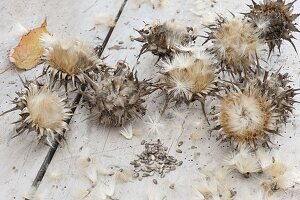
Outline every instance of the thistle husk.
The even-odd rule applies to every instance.
[[[94,77],[101,71],[104,66],[102,62],[97,56],[93,48],[87,44],[81,41],[74,39],[67,38],[65,39],[58,39],[52,36],[46,35],[41,38],[45,51],[43,56],[44,64],[45,62],[44,74],[50,74],[50,84],[53,88],[57,84],[59,88],[63,85],[68,92],[68,85],[72,85],[72,88],[77,88],[86,83],[84,73]]]
[[[87,108],[89,108],[91,112],[91,118],[97,118],[99,123],[108,126],[116,127],[125,125],[130,120],[137,118],[139,118],[145,114],[146,108],[143,104],[145,101],[145,96],[153,92],[149,80],[138,81],[137,73],[130,69],[126,62],[120,61],[116,64],[116,69],[108,69],[101,73],[100,74],[99,80],[95,81],[85,75],[86,78],[90,86],[87,91],[83,92],[84,102]]]
[[[243,73],[245,77],[246,76],[253,71],[253,66],[254,68],[258,61],[258,55],[257,53],[260,49],[262,42],[259,37],[262,32],[258,29],[251,23],[243,19],[239,19],[235,17],[228,19],[219,15],[215,22],[205,27],[209,29],[206,36],[202,36],[206,39],[203,45],[209,41],[212,43],[207,49],[208,52],[215,57],[219,64],[221,71],[226,71],[233,75],[239,74],[241,77]]]
[[[217,82],[218,84],[218,77],[215,71],[215,66],[208,60],[197,58],[195,56],[187,54],[176,54],[171,60],[165,61],[163,65],[169,65],[174,66],[170,69],[162,72],[162,77],[159,84],[163,94],[165,94],[166,98],[165,106],[163,112],[166,108],[168,104],[174,102],[176,107],[183,103],[187,105],[194,101],[199,101],[201,104],[203,112],[206,118],[205,105],[205,100],[208,95],[212,95],[218,91]]]
[[[19,125],[16,129],[16,134],[13,138],[22,134],[26,132],[36,132],[38,141],[45,140],[48,145],[52,146],[55,141],[59,142],[60,138],[64,138],[64,132],[68,129],[68,125],[67,121],[71,118],[72,112],[70,108],[67,104],[67,98],[62,98],[55,92],[51,91],[50,87],[46,85],[40,83],[36,81],[26,81],[22,83],[24,84],[25,90],[20,92],[15,92],[18,96],[11,102],[16,106],[0,115],[3,115],[10,112],[19,110],[21,118],[17,121],[12,123]]]
[[[268,25],[262,36],[269,48],[269,57],[272,50],[273,52],[276,46],[280,52],[281,45],[284,39],[290,42],[296,52],[297,52],[296,47],[292,41],[294,39],[293,32],[299,32],[299,30],[297,29],[295,21],[300,14],[292,14],[293,10],[293,5],[296,1],[296,0],[287,4],[285,0],[265,0],[261,3],[257,3],[252,0],[253,5],[248,5],[250,9],[251,9],[249,13],[245,13],[243,14],[256,24],[257,24],[259,20],[267,21]]]
[[[194,35],[194,29],[190,27],[184,27],[183,25],[170,21],[166,21],[168,22],[160,23],[158,22],[151,25],[146,24],[145,28],[140,30],[136,30],[140,35],[140,37],[133,39],[139,42],[143,43],[143,45],[138,56],[138,59],[143,53],[150,52],[158,57],[158,62],[162,58],[170,58],[176,53],[189,52],[190,48],[193,44],[197,36]]]
[[[279,129],[282,124],[286,122],[293,110],[293,104],[297,101],[293,100],[297,90],[288,85],[289,82],[287,73],[283,75],[278,72],[272,73],[258,68],[254,74],[250,77],[242,80],[239,82],[227,82],[224,87],[224,94],[220,95],[220,103],[217,107],[216,119],[217,123],[215,130],[219,130],[222,139],[232,141],[236,147],[242,144],[247,144],[255,148],[260,145],[269,147],[270,139],[271,135],[280,135]]]

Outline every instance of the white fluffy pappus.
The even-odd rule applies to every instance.
[[[160,115],[159,111],[157,111],[151,115],[148,115],[147,119],[144,122],[148,130],[148,132],[149,136],[153,137],[154,136],[160,135],[161,131],[164,129],[166,124],[164,123],[162,118],[161,117],[161,113]]]
[[[120,134],[126,138],[126,139],[131,140],[134,134],[133,131],[132,125],[131,122],[128,126],[127,124],[127,127],[123,127],[121,131],[120,129]]]
[[[102,178],[104,177],[100,178],[96,186],[92,189],[91,194],[91,199],[97,199],[101,200],[114,199],[113,197],[115,193],[116,186],[116,182],[114,178],[108,177],[110,178]]]
[[[245,177],[248,178],[252,173],[256,173],[261,172],[261,168],[259,164],[259,162],[253,151],[249,146],[245,145],[240,145],[237,150],[234,150],[225,160],[225,164],[231,172],[232,171],[236,170],[237,171]]]
[[[133,174],[134,173],[130,170],[121,169],[117,171],[114,175],[115,179],[117,183],[125,183],[130,181],[131,179],[132,181]]]
[[[229,183],[227,180],[228,170],[225,168],[221,168],[213,170],[209,167],[205,167],[201,172],[204,176],[193,185],[193,187],[198,197],[199,198],[204,200],[208,199],[219,200],[230,200],[234,199],[235,192],[234,192]]]
[[[46,175],[48,176],[50,181],[57,183],[62,179],[62,174],[60,170],[59,171],[58,167],[54,168],[47,169]]]
[[[147,3],[152,5],[154,9],[156,8],[160,8],[164,6],[165,6],[165,5],[167,1],[168,0],[135,0],[136,4],[140,7],[142,4],[147,4]]]
[[[47,34],[43,34],[40,39],[41,43],[45,50],[44,52],[43,59],[45,62],[45,73],[50,73],[50,83],[54,85],[56,82],[60,82],[59,86],[63,85],[67,88],[68,83],[72,83],[73,87],[81,84],[78,83],[86,83],[85,77],[82,73],[87,73],[91,75],[95,73],[100,70],[100,66],[102,62],[98,59],[94,50],[92,47],[85,43],[76,39],[70,38],[59,38]]]
[[[296,184],[300,184],[300,175],[298,171],[294,171],[291,169],[283,169],[287,166],[280,165],[282,166],[277,166],[277,170],[279,170],[284,174],[266,178],[266,179],[261,182],[261,185],[265,192],[267,196],[273,196],[275,194],[285,192],[289,190],[293,190]]]
[[[162,70],[161,71],[165,73],[176,69],[181,69],[190,67],[194,63],[195,59],[192,57],[186,54],[175,54],[175,56],[171,59],[162,60],[161,62],[161,66]]]
[[[84,169],[84,173],[87,178],[94,184],[98,181],[98,177],[108,176],[112,176],[114,173],[108,169],[98,162],[97,163],[93,163],[88,166],[88,167]]]
[[[98,181],[98,174],[97,167],[94,165],[92,164],[84,170],[85,174],[84,175],[90,180],[93,185],[97,183]]]
[[[265,192],[267,196],[271,196],[276,193],[281,192],[292,189],[295,185],[300,183],[300,173],[294,168],[290,166],[288,161],[286,159],[284,162],[277,157],[271,156],[272,155],[266,153],[265,151],[261,150],[256,153],[259,159],[262,166],[262,170],[265,176],[265,180],[261,181],[261,185]]]
[[[112,175],[113,173],[94,158],[92,154],[90,149],[88,148],[86,148],[79,153],[79,158],[77,159],[77,163],[78,167],[79,167],[84,170],[91,170],[91,171],[92,175],[94,172],[92,172],[92,171],[96,171],[99,175],[104,175],[104,176],[108,175]],[[88,168],[91,167],[91,169]]]
[[[89,167],[92,163],[93,158],[91,153],[89,149],[86,149],[82,150],[79,154],[79,158],[77,160],[77,164],[79,167],[84,169],[85,168]]]
[[[30,189],[23,193],[22,197],[25,199],[36,200],[47,200],[49,199],[49,195],[51,193],[47,190],[43,190],[39,189],[38,190],[34,187],[31,186]]]
[[[97,14],[94,18],[94,21],[95,25],[102,25],[108,27],[114,27],[115,25],[115,20],[114,16],[107,13],[101,13]]]

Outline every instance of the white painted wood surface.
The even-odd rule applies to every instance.
[[[18,22],[29,30],[39,26],[47,16],[48,24],[48,31],[59,37],[62,36],[79,38],[95,46],[101,44],[108,31],[108,27],[97,27],[93,30],[94,24],[94,16],[100,12],[104,11],[113,16],[117,14],[121,1],[117,0],[103,2],[99,2],[94,0],[76,1],[70,0],[37,1],[33,0],[27,1],[18,0],[16,1],[0,1],[0,27],[1,31],[0,42],[0,71],[1,83],[0,114],[13,106],[10,103],[16,96],[15,92],[21,90],[22,86],[18,73],[24,78],[31,79],[41,74],[42,66],[36,68],[26,72],[22,71],[17,71],[12,67],[8,60],[9,50],[17,45],[20,38],[20,36],[17,26]],[[10,137],[15,134],[15,125],[10,123],[18,120],[18,112],[12,112],[1,117],[0,146],[0,157],[2,160],[0,163],[0,191],[1,195],[0,199],[22,199],[22,195],[28,191],[50,147],[41,144],[37,144],[35,133],[25,134],[10,141]],[[102,40],[96,38],[99,36]]]
[[[140,144],[142,139],[148,139],[160,138],[166,146],[170,148],[169,154],[184,162],[182,166],[170,173],[163,179],[157,177],[145,178],[141,181],[133,180],[127,183],[117,184],[115,188],[115,197],[121,200],[147,200],[149,193],[157,195],[157,199],[168,199],[183,200],[198,199],[192,186],[194,181],[200,176],[198,168],[202,168],[207,165],[221,166],[225,155],[232,150],[225,145],[217,143],[215,133],[210,133],[197,103],[192,104],[189,108],[183,106],[178,110],[170,108],[160,120],[162,125],[159,134],[154,135],[148,133],[147,121],[149,116],[153,117],[158,109],[162,108],[162,98],[157,98],[157,94],[153,94],[147,99],[148,111],[145,117],[132,123],[133,127],[139,131],[139,136],[129,140],[120,135],[118,128],[104,128],[87,119],[87,110],[78,108],[71,122],[71,130],[66,134],[67,142],[58,149],[37,192],[46,195],[44,199],[78,199],[78,192],[92,186],[78,165],[78,161],[85,152],[90,152],[94,163],[99,163],[115,172],[120,168],[128,170],[133,169],[129,163],[144,149]],[[1,27],[4,34],[0,36],[1,72],[9,65],[7,59],[7,51],[16,45],[18,40],[12,34],[12,27],[14,23],[19,22],[30,28],[36,26],[47,16],[48,18],[49,31],[57,35],[75,36],[95,44],[99,44],[98,36],[103,39],[109,29],[102,27],[92,29],[94,25],[93,16],[98,12],[105,12],[115,16],[123,0],[106,1],[102,0],[74,1],[37,1],[23,2],[18,0],[13,2],[7,1],[0,3],[1,15]],[[190,10],[195,8],[193,0],[168,0],[165,7],[155,9],[149,4],[144,4],[139,8],[134,0],[128,0],[120,18],[106,47],[103,56],[109,55],[104,61],[112,67],[119,60],[126,59],[130,66],[135,67],[140,78],[147,78],[154,77],[157,69],[153,66],[157,58],[148,53],[143,55],[138,65],[136,59],[142,44],[130,41],[130,36],[139,36],[132,28],[141,29],[144,25],[143,21],[150,23],[154,20],[167,20],[174,19],[189,26],[196,26],[201,36],[204,33],[200,24],[209,21],[215,12],[231,15],[227,10],[237,13],[246,11],[250,1],[244,0],[238,2],[226,1],[218,2],[215,7],[205,6],[198,14],[202,12],[204,17],[195,16]],[[18,116],[9,114],[1,118],[3,126],[0,137],[0,158],[4,159],[0,164],[0,182],[1,194],[5,194],[0,199],[21,199],[21,192],[29,188],[48,150],[47,146],[33,144],[36,135],[32,134],[22,136],[11,141],[7,144],[7,139],[13,130],[14,125],[7,124]],[[299,124],[300,105],[296,104],[295,115],[282,131],[284,137],[276,137],[274,141],[279,147],[273,150],[285,161],[289,162],[300,171]],[[272,56],[269,62],[272,69],[279,69],[283,64],[283,70],[291,73],[295,88],[300,88],[300,60],[290,45],[285,42],[280,57],[276,55]],[[230,181],[237,192],[236,200],[260,199],[261,189],[258,183],[258,177],[245,179],[234,173]],[[0,75],[2,79],[1,102],[0,111],[5,111],[9,106],[8,100],[14,97],[14,92],[20,88],[20,82],[17,78],[17,72],[11,69]],[[299,200],[300,196],[299,188],[295,187],[294,192],[288,192],[282,199]],[[202,134],[201,139],[196,141],[190,140],[190,135],[195,132]],[[38,75],[39,69],[20,74],[27,77]],[[183,141],[182,154],[176,153],[177,141]],[[300,2],[295,2],[295,12],[300,12]],[[171,183],[175,183],[175,190],[168,189]],[[157,178],[158,184],[154,186],[152,178]],[[295,40],[295,44],[300,50],[300,42]],[[90,194],[86,199],[97,199]],[[115,44],[122,48],[116,51]],[[33,10],[23,9],[26,5]],[[201,44],[202,39],[198,38],[197,43]],[[296,38],[300,38],[300,34],[295,34]],[[13,80],[17,84],[8,84]],[[18,171],[11,169],[14,165]],[[211,1],[203,0],[204,4]],[[207,109],[211,108],[208,102]],[[197,146],[196,150],[190,147]],[[104,179],[112,180],[112,177]]]

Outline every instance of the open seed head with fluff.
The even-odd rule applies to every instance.
[[[231,140],[235,146],[238,146],[245,143],[254,146],[266,143],[270,140],[270,135],[279,132],[276,123],[279,115],[265,91],[258,87],[258,85],[246,83],[245,85],[239,86],[230,86],[228,91],[222,98],[219,105],[217,107],[217,124],[216,128],[220,131],[223,140]]]
[[[162,77],[160,82],[160,86],[162,90],[166,95],[166,105],[170,102],[175,102],[176,105],[183,103],[189,104],[191,102],[197,100],[204,104],[205,99],[207,95],[213,94],[218,88],[217,86],[218,78],[215,71],[215,67],[209,59],[200,58],[196,58],[195,56],[187,54],[175,54],[172,59],[163,60],[161,63],[162,71]]]
[[[140,37],[133,39],[135,40],[144,43],[142,47],[140,52],[139,57],[143,54],[147,52],[151,52],[155,55],[159,57],[158,59],[164,58],[168,58],[172,57],[174,53],[189,52],[191,47],[195,41],[196,37],[193,33],[195,29],[187,27],[175,22],[167,21],[163,23],[156,22],[151,25],[147,24],[145,28],[137,31],[140,35]]]
[[[296,1],[296,0],[289,3],[283,0],[265,0],[261,3],[257,3],[252,0],[252,5],[249,5],[251,12],[243,14],[247,17],[255,24],[260,24],[260,21],[268,22],[266,28],[263,32],[262,37],[269,47],[269,56],[276,46],[278,47],[279,51],[283,40],[286,40],[291,43],[296,52],[296,47],[292,41],[294,39],[293,32],[299,32],[299,30],[297,29],[295,21],[300,14],[293,14],[293,5]]]
[[[20,110],[20,114],[21,119],[16,122],[19,126],[16,129],[16,133],[15,137],[25,132],[36,132],[39,140],[45,139],[48,145],[52,146],[53,143],[63,137],[64,131],[68,130],[68,126],[67,121],[71,118],[72,112],[69,106],[67,105],[66,98],[61,98],[57,93],[50,90],[49,86],[41,84],[37,82],[24,82],[25,91],[17,92],[18,97],[13,100],[14,108],[2,114],[2,115],[11,111]]]
[[[101,61],[97,57],[92,47],[78,40],[69,38],[62,39],[46,34],[41,37],[41,41],[43,46],[45,50],[44,53],[43,58],[45,62],[45,73],[50,73],[50,81],[53,86],[58,82],[60,86],[64,85],[67,90],[68,83],[71,83],[73,87],[77,87],[82,84],[86,83],[85,77],[82,73],[86,73],[92,76],[100,70]]]
[[[219,104],[216,108],[217,112],[216,116],[217,124],[215,129],[219,130],[223,139],[225,140],[230,139],[235,145],[248,144],[254,147],[257,145],[267,145],[270,140],[270,135],[279,134],[279,129],[282,123],[286,122],[286,121],[293,109],[293,103],[295,102],[293,98],[296,94],[294,89],[288,86],[286,78],[278,72],[272,74],[266,71],[259,70],[248,79],[245,79],[239,83],[230,83],[226,85],[224,94],[220,95],[221,99]]]
[[[207,26],[209,30],[207,33],[206,40],[204,44],[210,40],[212,44],[208,48],[208,52],[210,52],[218,61],[222,71],[227,71],[232,74],[236,74],[241,75],[243,72],[245,76],[251,71],[251,67],[255,65],[258,58],[256,53],[260,50],[262,43],[261,39],[259,38],[260,34],[260,30],[253,26],[253,24],[241,19],[235,17],[231,19],[229,19],[219,16],[214,23]]]
[[[117,64],[116,69],[112,70],[107,70],[101,73],[99,80],[95,81],[90,78],[86,75],[85,76],[91,87],[87,91],[83,92],[84,101],[87,106],[91,111],[91,117],[95,117],[99,119],[99,123],[108,126],[122,126],[128,121],[133,119],[138,118],[145,114],[146,108],[143,104],[145,101],[144,97],[154,91],[150,84],[149,80],[144,80],[140,81],[138,80],[136,72],[130,69],[128,64],[120,60]]]

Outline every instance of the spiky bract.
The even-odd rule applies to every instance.
[[[144,97],[152,92],[148,80],[139,81],[135,73],[129,67],[125,62],[119,61],[117,65],[116,69],[111,71],[107,70],[101,74],[100,80],[96,82],[86,76],[87,79],[91,86],[91,87],[88,91],[83,93],[84,99],[91,111],[93,117],[98,117],[100,124],[103,124],[107,126],[121,126],[131,119],[138,118],[145,114],[147,108],[142,104],[145,102]]]
[[[52,36],[47,35],[43,35],[41,39],[43,45],[45,49],[43,57],[45,61],[45,73],[50,73],[50,81],[53,86],[57,81],[61,87],[62,84],[67,88],[68,83],[72,83],[72,87],[77,87],[87,82],[86,81],[83,73],[89,73],[92,75],[100,70],[99,66],[101,62],[97,57],[93,49],[88,45],[83,42],[73,39],[68,38],[66,39],[59,39]]]
[[[296,27],[297,24],[295,22],[296,19],[300,14],[292,14],[293,9],[293,5],[296,1],[296,0],[290,3],[287,3],[283,0],[265,0],[261,3],[257,3],[252,0],[253,5],[249,5],[250,9],[251,9],[249,13],[244,14],[249,18],[256,24],[261,20],[268,22],[268,25],[262,36],[269,47],[269,55],[273,51],[276,46],[278,47],[279,51],[283,40],[286,40],[290,42],[296,51],[296,48],[292,40],[294,37],[291,32],[300,32]]]
[[[140,35],[140,37],[134,40],[144,43],[140,52],[139,56],[149,51],[156,55],[160,58],[166,58],[166,57],[170,58],[175,53],[186,52],[190,51],[190,48],[196,38],[193,34],[193,28],[185,27],[183,25],[173,22],[168,21],[163,23],[154,23],[152,26],[148,25],[143,29],[137,31]]]
[[[237,18],[227,19],[221,16],[220,15],[214,23],[207,26],[210,30],[205,38],[207,38],[204,43],[210,41],[213,43],[208,48],[208,52],[210,52],[218,61],[222,71],[228,70],[231,73],[241,75],[243,72],[246,76],[251,70],[251,67],[256,64],[257,58],[257,53],[260,49],[262,42],[259,38],[260,30],[256,28],[250,23],[245,20],[239,19]]]
[[[26,82],[25,85],[26,90],[23,92],[17,92],[18,97],[12,102],[16,105],[16,107],[6,112],[8,112],[16,110],[20,110],[21,119],[14,123],[20,124],[16,130],[17,136],[27,131],[29,132],[34,131],[36,132],[39,140],[46,139],[47,143],[51,146],[56,139],[58,141],[59,137],[63,137],[64,131],[66,131],[68,128],[67,120],[69,120],[72,114],[71,109],[67,106],[66,99],[61,97],[56,93],[51,91],[48,86],[41,84],[37,82]]]

